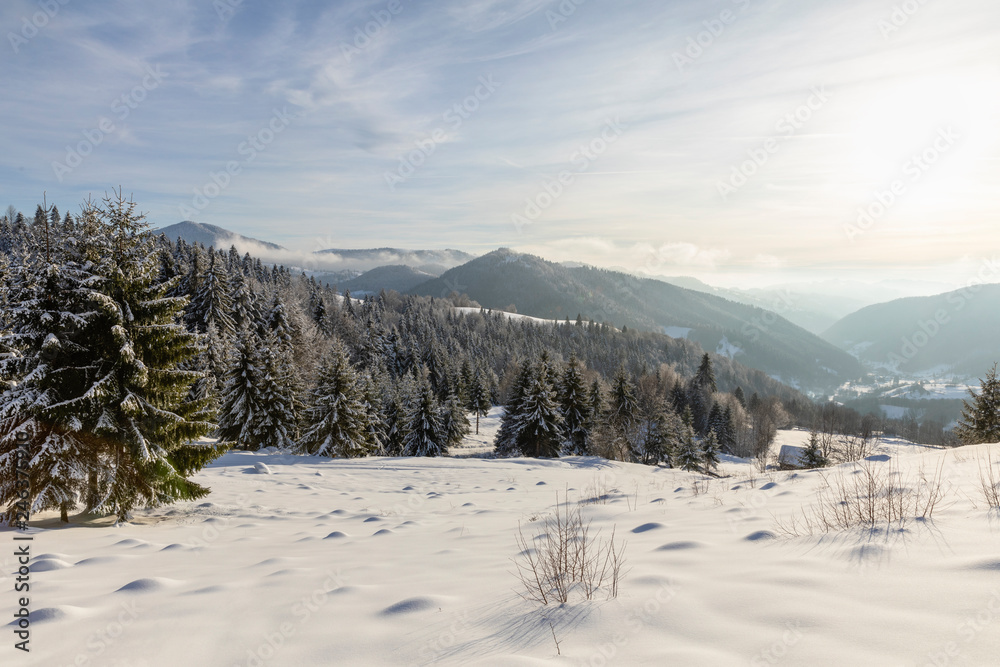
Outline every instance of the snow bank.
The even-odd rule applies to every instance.
[[[719,479],[586,457],[555,460],[457,458],[330,460],[274,454],[228,453],[195,477],[214,491],[202,501],[137,512],[132,524],[61,528],[53,518],[34,531],[36,560],[31,603],[35,612],[30,660],[6,641],[0,652],[0,664],[9,665],[430,665],[859,665],[996,664],[1000,621],[1000,530],[977,498],[979,458],[988,455],[1000,464],[1000,446],[941,451],[888,442],[882,456],[908,476],[943,463],[947,495],[932,523],[911,523],[905,531],[862,531],[794,539],[779,537],[775,519],[798,512],[815,500],[824,476],[815,470],[756,475],[745,461],[725,460]],[[580,506],[593,531],[627,541],[628,571],[616,599],[572,600],[564,607],[543,607],[520,598],[512,570],[519,524],[530,538],[566,492],[572,500],[597,499]],[[809,434],[783,431],[778,443],[799,444]],[[273,470],[271,475],[243,474],[259,463]]]

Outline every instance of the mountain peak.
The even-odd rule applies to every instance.
[[[244,245],[253,244],[271,250],[283,250],[282,246],[242,235],[215,225],[185,220],[185,221],[154,230],[155,235],[163,234],[174,240],[182,239],[189,243],[198,243],[206,247],[213,246],[217,249],[224,249],[237,244]]]

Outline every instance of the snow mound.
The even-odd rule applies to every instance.
[[[146,593],[159,591],[171,587],[179,583],[173,580],[160,577],[153,578],[144,578],[135,580],[119,588],[116,592],[137,593]]]
[[[30,624],[46,623],[54,621],[77,619],[87,615],[88,610],[82,608],[66,605],[58,605],[60,606],[42,608],[30,611]],[[19,624],[17,619],[7,624],[9,626],[15,626]]]
[[[668,543],[657,548],[657,551],[676,551],[696,549],[703,547],[704,545],[694,541],[677,541],[675,542]]]
[[[761,530],[750,533],[742,539],[748,542],[757,542],[777,539],[777,535],[769,530]]]
[[[31,566],[31,570],[34,572],[44,572],[68,568],[73,566],[72,564],[62,560],[53,558],[51,559],[39,559],[34,561]]]
[[[637,534],[659,529],[664,528],[663,524],[655,522],[650,522],[639,525],[633,528],[631,532]]]
[[[439,608],[440,604],[430,597],[415,597],[398,602],[382,610],[379,615],[385,616],[389,616],[414,613]]]

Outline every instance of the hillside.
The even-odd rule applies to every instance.
[[[180,238],[189,243],[199,243],[206,247],[214,247],[218,249],[228,249],[233,243],[254,244],[269,250],[283,250],[282,246],[241,235],[226,229],[214,225],[189,221],[185,221],[153,230],[155,235],[163,234],[175,241]]]
[[[820,334],[844,316],[874,302],[860,297],[823,293],[821,285],[803,284],[764,288],[741,289],[714,287],[695,278],[682,276],[659,278],[665,282],[684,288],[717,296],[739,303],[755,306],[778,313],[793,323],[815,334]],[[855,295],[861,293],[856,288]]]
[[[403,265],[390,265],[375,268],[347,281],[338,284],[339,291],[348,290],[356,296],[363,296],[367,294],[376,294],[382,290],[394,290],[401,293],[406,292],[429,280],[434,279],[436,275]]]
[[[195,477],[213,491],[198,501],[136,511],[131,522],[74,517],[73,529],[59,529],[57,514],[38,515],[30,573],[42,584],[32,598],[32,661],[20,663],[10,642],[0,650],[0,663],[43,665],[329,665],[367,667],[381,665],[700,665],[995,665],[999,535],[977,485],[982,460],[998,461],[1000,446],[967,447],[952,453],[888,442],[868,468],[925,491],[919,479],[942,465],[947,483],[933,520],[786,538],[778,527],[819,504],[825,487],[853,477],[851,464],[825,471],[756,473],[748,461],[726,458],[719,479],[668,469],[579,457],[550,460],[458,458],[392,458],[332,459],[263,452],[229,452]],[[626,570],[612,599],[602,590],[589,601],[577,590],[565,603],[545,606],[523,599],[516,576],[518,525],[528,539],[540,534],[556,511],[579,509],[593,536],[625,545]],[[783,430],[776,444],[802,444],[807,433]],[[932,661],[948,647],[962,650],[960,662]],[[496,430],[498,410],[484,421],[483,436]],[[471,436],[462,448],[473,454],[484,447]]]
[[[805,390],[821,392],[863,373],[860,364],[845,352],[770,311],[653,280],[585,266],[569,267],[502,249],[469,262],[413,289],[414,294],[439,296],[452,290],[464,293],[487,308],[507,309],[541,318],[574,319],[579,314],[588,319],[689,338],[707,350],[727,356]]]
[[[463,251],[451,249],[433,250],[415,250],[384,247],[371,249],[339,249],[335,248],[316,251],[316,254],[336,257],[338,264],[344,268],[357,269],[366,271],[379,267],[397,265],[407,266],[437,276],[449,269],[472,260],[474,256]]]
[[[1000,360],[1000,339],[996,336],[1000,326],[1000,283],[973,287],[929,297],[909,297],[866,307],[842,319],[822,334],[824,339],[851,353],[873,367],[918,374],[932,371],[938,376],[979,377],[987,367]]]

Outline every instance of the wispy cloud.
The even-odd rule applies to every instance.
[[[7,126],[0,152],[0,175],[11,204],[30,211],[43,191],[65,208],[118,184],[133,192],[156,225],[175,223],[195,192],[240,155],[240,145],[265,129],[275,110],[287,109],[297,119],[239,171],[197,219],[307,251],[310,238],[336,236],[347,246],[457,246],[480,252],[504,244],[552,257],[622,265],[637,258],[708,279],[749,271],[784,276],[812,271],[919,271],[948,266],[1000,242],[994,191],[1000,172],[1000,47],[994,38],[1000,7],[984,0],[925,3],[904,21],[892,17],[892,6],[860,1],[795,3],[772,0],[582,3],[566,15],[553,0],[445,0],[433,3],[377,1],[241,3],[223,18],[210,4],[187,1],[147,4],[115,0],[98,4],[67,3],[19,49],[0,44],[5,87],[0,113]],[[844,227],[948,124],[963,136],[860,241],[850,242]],[[510,216],[562,172],[614,117],[629,127],[530,227],[515,230]],[[717,187],[774,137],[779,143],[732,197],[720,198]],[[53,169],[107,116],[115,125],[61,181]],[[161,67],[167,77],[122,119],[111,106],[141,83],[147,67]],[[439,130],[434,150],[404,183],[390,190],[384,176]],[[15,35],[39,5],[13,0],[0,7],[0,28]],[[469,99],[484,75],[503,85],[455,125],[446,114]],[[817,85],[829,91],[829,100],[787,134],[780,121],[801,108]],[[578,239],[606,239],[602,253]],[[692,61],[679,69],[675,53]]]

